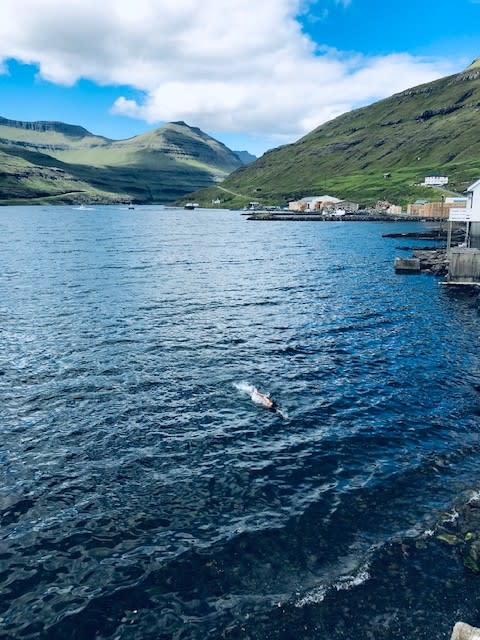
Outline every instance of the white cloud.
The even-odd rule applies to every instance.
[[[145,101],[137,102],[119,96],[112,108],[114,112],[145,120],[153,125],[161,121],[184,120],[209,132],[243,132],[279,140],[293,140],[325,121],[357,105],[369,102],[413,85],[428,81],[452,71],[447,63],[398,54],[371,58],[319,48],[303,33],[297,16],[312,4],[311,0],[164,0],[53,0],[2,0],[0,27],[0,61],[10,58],[38,65],[40,75],[51,82],[69,85],[84,77],[100,84],[131,86],[145,93]],[[335,0],[337,4],[349,5],[349,0]]]

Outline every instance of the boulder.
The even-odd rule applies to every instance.
[[[480,640],[480,628],[474,627],[462,622],[457,622],[454,627],[451,637],[451,640]]]
[[[420,272],[420,260],[417,258],[404,258],[396,257],[394,263],[395,271],[397,272],[412,273],[416,273]]]

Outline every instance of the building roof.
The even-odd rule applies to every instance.
[[[328,195],[324,194],[326,195],[315,196],[305,197],[300,200],[300,202],[304,202],[307,203],[317,201],[328,202],[337,203],[341,201],[341,200],[332,196]]]
[[[480,179],[475,182],[469,187],[468,187],[467,191],[469,192],[474,190],[480,186]]]

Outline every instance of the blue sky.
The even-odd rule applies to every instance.
[[[480,57],[480,1],[463,0],[351,0],[348,2],[340,2],[324,16],[321,3],[312,6],[304,22],[306,30],[316,42],[345,51],[354,51],[369,55],[384,55],[394,52],[406,52],[420,56],[451,57],[457,60]]]
[[[460,70],[480,54],[480,0],[261,0],[138,0],[134,3],[120,0],[20,0],[3,0],[0,27],[0,116],[22,120],[58,120],[80,125],[96,133],[119,140],[153,129],[167,121],[181,120],[198,127],[235,149],[246,149],[259,156],[264,150],[295,140],[330,118],[414,85]]]

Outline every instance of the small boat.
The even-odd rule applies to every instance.
[[[193,210],[198,207],[199,207],[199,204],[197,203],[187,203],[184,205],[184,209],[189,210]]]

